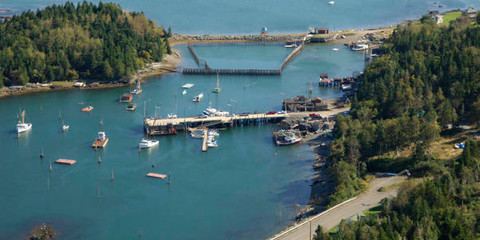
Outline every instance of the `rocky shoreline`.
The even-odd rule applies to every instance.
[[[105,82],[101,81],[93,81],[89,82],[87,81],[85,87],[75,87],[74,84],[77,81],[62,82],[60,83],[56,82],[41,84],[43,83],[29,83],[23,86],[16,86],[4,87],[0,89],[0,98],[12,96],[16,96],[34,93],[78,89],[82,89],[86,90],[125,87],[135,84],[136,79],[144,80],[148,78],[170,73],[175,73],[181,59],[180,53],[176,50],[172,50],[172,54],[166,56],[162,62],[156,62],[148,64],[131,77],[127,79],[121,79],[114,81]]]

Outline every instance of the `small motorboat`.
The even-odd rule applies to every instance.
[[[219,74],[217,74],[217,80],[216,87],[211,91],[214,93],[220,93],[221,90],[219,80]]]
[[[336,3],[333,1],[329,1],[328,4],[330,5],[334,5]]]
[[[215,137],[219,136],[219,134],[217,130],[208,130],[208,135],[210,136],[214,136]]]
[[[194,138],[199,138],[199,139],[204,137],[204,132],[203,130],[200,130],[196,131],[192,131],[190,134],[191,137]]]
[[[369,46],[366,44],[358,44],[354,46],[350,49],[352,50],[355,51],[362,51],[367,50]]]
[[[177,115],[173,113],[169,113],[171,114],[167,114],[167,116],[169,119],[173,119],[177,118]]]
[[[62,130],[63,132],[68,131],[70,126],[65,124],[63,125],[62,126]]]
[[[340,49],[336,48],[331,49],[334,51],[338,51]]]
[[[142,93],[143,91],[140,84],[140,80],[138,78],[136,82],[137,82],[136,88],[132,91],[131,92],[131,93],[136,95]]]
[[[194,102],[200,102],[204,95],[205,94],[201,93],[200,94],[196,96],[191,100]]]
[[[92,106],[88,106],[83,108],[80,110],[84,112],[89,112],[93,110],[95,108]]]
[[[183,95],[187,94],[187,90],[185,88],[182,92],[182,96]]]
[[[297,44],[293,42],[287,42],[284,47],[287,48],[296,48],[297,46]]]
[[[17,128],[17,133],[20,133],[25,132],[31,130],[32,126],[32,124],[30,123],[25,123],[25,111],[22,111],[22,115],[21,120],[17,123],[16,130]]]
[[[159,145],[159,141],[157,140],[142,139],[140,143],[139,142],[139,147],[142,149],[149,148]]]
[[[207,141],[207,147],[218,147],[218,145],[216,141]]]
[[[127,111],[134,111],[137,107],[138,106],[134,103],[130,103],[126,108]]]
[[[185,84],[181,87],[184,89],[189,89],[193,87],[194,85],[195,87],[195,85],[191,83],[186,83],[188,84]]]

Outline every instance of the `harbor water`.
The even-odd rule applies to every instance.
[[[135,112],[125,112],[126,105],[118,102],[119,96],[132,89],[124,88],[93,90],[73,90],[34,94],[0,99],[0,182],[0,208],[3,216],[0,220],[0,239],[24,239],[33,226],[45,222],[53,225],[61,239],[264,239],[291,224],[297,211],[308,203],[312,176],[313,151],[305,144],[279,148],[274,145],[271,138],[275,125],[241,126],[221,132],[218,141],[220,147],[201,153],[201,141],[183,134],[154,138],[161,142],[157,148],[138,152],[138,143],[144,137],[143,126],[144,109],[147,116],[163,116],[175,112],[179,117],[196,115],[209,106],[236,113],[273,110],[280,110],[283,98],[306,94],[310,83],[313,87],[313,97],[330,98],[341,96],[342,92],[331,88],[318,88],[317,81],[320,73],[325,72],[332,77],[345,77],[364,70],[364,57],[362,53],[350,51],[341,45],[309,45],[291,61],[280,76],[220,76],[221,93],[217,94],[210,92],[216,86],[216,76],[199,76],[175,74],[150,79],[143,85],[144,93],[135,96],[133,101],[139,106]],[[326,27],[333,29],[362,28],[395,24],[403,20],[416,18],[430,10],[442,10],[480,6],[479,1],[465,0],[446,0],[438,3],[428,0],[340,0],[331,5],[326,1],[299,0],[295,2],[267,0],[222,1],[218,0],[195,1],[136,1],[114,0],[127,10],[141,11],[160,24],[171,27],[175,33],[196,34],[257,34],[264,25],[273,33],[304,32],[310,27]],[[277,69],[290,50],[279,46],[239,46],[195,47],[197,54],[214,68],[242,68]],[[64,0],[19,0],[15,1],[0,1],[0,9],[11,9],[15,14],[30,9],[42,8],[53,3],[62,4]],[[17,137],[15,130],[18,115],[24,108],[27,114],[26,120],[34,125],[32,130]],[[105,131],[110,140],[106,148],[95,151],[90,146],[99,131]],[[175,46],[182,54],[181,67],[196,67],[185,45]],[[171,181],[149,178],[144,175],[150,172],[171,174]],[[57,158],[75,159],[77,164],[69,166],[53,164]],[[202,92],[206,95],[200,103],[193,103],[192,98]],[[196,84],[183,95],[181,87],[187,83]],[[95,109],[90,113],[81,112],[80,108],[93,105]],[[63,123],[70,124],[70,130],[62,134],[61,127]],[[39,158],[42,148],[45,158]]]
[[[258,34],[263,26],[267,26],[270,32],[279,33],[306,32],[309,27],[325,27],[337,30],[356,28],[364,28],[398,24],[403,21],[418,18],[431,10],[437,10],[444,11],[454,9],[464,9],[468,7],[480,8],[480,1],[474,0],[445,0],[441,1],[425,0],[342,0],[334,1],[335,5],[328,5],[329,0],[300,0],[294,1],[264,0],[260,1],[252,0],[233,1],[213,0],[194,1],[186,0],[169,1],[163,0],[158,1],[148,0],[133,1],[129,0],[112,0],[127,10],[144,12],[150,18],[167,27],[171,27],[175,33],[188,34]],[[0,8],[10,9],[16,12],[44,7],[52,3],[61,4],[67,0],[25,0],[7,1],[0,1]],[[73,2],[81,2],[84,0],[73,0]]]
[[[0,149],[2,153],[0,173],[0,204],[4,218],[0,218],[0,239],[24,238],[32,227],[42,222],[53,224],[62,239],[263,239],[284,228],[292,222],[297,211],[309,201],[313,153],[307,144],[279,148],[274,145],[271,138],[275,125],[241,126],[221,132],[218,141],[220,147],[201,153],[201,140],[191,138],[183,133],[173,136],[158,137],[159,147],[138,152],[138,143],[144,137],[143,124],[144,104],[147,116],[163,116],[176,112],[180,116],[196,115],[210,105],[228,111],[244,112],[280,110],[282,98],[305,94],[309,83],[313,83],[313,95],[328,98],[342,95],[339,90],[319,88],[316,82],[320,72],[328,72],[333,76],[349,76],[354,71],[361,71],[364,65],[362,53],[352,52],[340,45],[310,45],[288,65],[282,76],[263,77],[245,76],[220,76],[221,93],[217,94],[210,92],[216,84],[216,76],[188,76],[176,74],[150,79],[143,85],[144,93],[135,96],[133,101],[139,106],[135,112],[126,112],[126,105],[118,102],[119,97],[131,88],[121,88],[94,90],[71,90],[12,97],[0,100]],[[241,46],[225,46],[233,54],[230,61],[223,62],[225,48],[219,47],[200,47],[198,55],[220,68],[239,67],[254,67],[249,59],[257,61],[259,67],[277,67],[288,53],[283,46]],[[18,112],[26,110],[26,120],[34,125],[32,130],[17,137],[15,130]],[[99,131],[105,131],[110,140],[105,149],[94,150],[90,146]],[[182,55],[182,67],[196,67],[185,45],[176,46]],[[171,174],[171,185],[166,180],[154,179],[144,176],[150,172]],[[75,159],[77,164],[69,166],[54,164],[57,158]],[[192,103],[192,97],[204,91],[205,97],[200,103]],[[196,84],[183,96],[181,86],[187,83]],[[88,105],[94,106],[94,111],[87,113],[79,110]],[[63,123],[70,125],[70,130],[63,133],[61,127]],[[42,148],[45,158],[39,158]]]

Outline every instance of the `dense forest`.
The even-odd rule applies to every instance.
[[[480,230],[480,147],[478,142],[469,141],[461,157],[447,161],[435,159],[426,150],[431,142],[452,131],[460,124],[480,124],[480,18],[477,25],[470,23],[465,17],[445,27],[438,26],[428,17],[424,17],[421,22],[398,27],[383,47],[384,54],[367,66],[359,84],[358,90],[353,99],[351,113],[347,116],[339,116],[334,131],[335,140],[331,143],[328,169],[336,184],[335,193],[330,196],[330,206],[359,194],[365,185],[364,178],[367,172],[398,172],[407,168],[416,176],[428,177],[429,180],[416,186],[403,187],[398,197],[385,203],[381,214],[352,224],[342,223],[337,234],[331,235],[325,234],[319,229],[317,239],[478,239]],[[407,148],[413,152],[410,157],[398,157],[396,153]]]
[[[141,13],[127,12],[122,10],[118,5],[109,3],[100,3],[96,5],[86,2],[75,4],[68,2],[63,5],[54,5],[35,12],[27,11],[0,24],[0,86],[23,85],[30,82],[44,82],[83,79],[110,80],[125,78],[130,76],[149,62],[162,60],[163,56],[171,51],[167,38],[171,32],[158,27]]]
[[[404,185],[399,190],[398,196],[391,200],[384,200],[380,215],[371,215],[362,220],[348,223],[342,221],[339,226],[337,234],[328,234],[322,231],[321,226],[317,230],[314,240],[339,239],[359,240],[418,239],[456,239],[460,240],[479,239],[480,235],[480,142],[468,141],[462,155],[457,159],[437,166],[430,179],[415,186],[413,183]],[[423,156],[422,161],[428,161],[429,156]]]

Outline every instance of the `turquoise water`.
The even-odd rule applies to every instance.
[[[220,76],[222,92],[216,96],[211,93],[216,81],[216,76],[188,76],[174,74],[148,80],[143,86],[145,92],[133,98],[139,107],[136,112],[125,112],[125,104],[118,103],[119,96],[130,88],[91,90],[74,90],[35,94],[0,99],[0,149],[2,153],[0,172],[0,204],[3,216],[0,220],[0,239],[24,238],[33,226],[42,222],[52,223],[59,232],[60,239],[263,239],[291,224],[295,213],[308,202],[312,172],[313,151],[305,144],[279,148],[272,143],[271,136],[274,125],[246,126],[223,131],[218,141],[220,146],[205,153],[201,152],[201,142],[182,134],[157,138],[160,142],[160,147],[138,153],[137,144],[144,135],[142,125],[144,100],[148,116],[161,115],[177,111],[179,116],[189,116],[199,113],[210,104],[229,111],[280,110],[283,93],[288,97],[304,94],[309,82],[317,79],[320,72],[328,72],[333,76],[345,76],[364,68],[363,55],[338,45],[310,45],[286,67],[283,76],[260,77]],[[259,56],[259,65],[277,64],[286,53],[282,46],[227,47],[234,53],[248,51],[247,58]],[[229,67],[232,62],[241,67],[245,64],[240,54],[238,61],[221,63],[225,53],[221,49],[204,47],[201,54],[221,68]],[[33,123],[33,130],[17,138],[14,130],[19,109],[26,109],[28,121]],[[110,141],[105,149],[96,151],[89,146],[100,129],[106,131]],[[314,96],[328,98],[338,96],[340,92],[330,89],[319,89],[314,81]],[[172,182],[169,186],[165,180],[146,178],[147,172],[171,173]],[[77,163],[71,166],[53,164],[53,172],[49,172],[49,162],[59,158],[75,159]],[[182,66],[195,66],[185,46],[177,46],[183,57]],[[202,91],[206,94],[204,100],[196,105],[190,98]],[[196,85],[182,96],[180,86],[187,82]],[[59,113],[71,130],[62,134]],[[96,108],[89,114],[79,111],[86,104]],[[45,155],[43,160],[38,157],[43,146]],[[96,163],[101,156],[102,164]],[[110,181],[113,170],[114,182]],[[272,57],[264,57],[272,52]]]
[[[170,1],[162,0],[158,1],[150,0],[133,1],[129,0],[112,0],[128,10],[143,11],[150,18],[165,26],[170,26],[175,33],[204,34],[242,34],[249,33],[258,34],[263,26],[267,26],[271,32],[305,32],[310,27],[327,27],[331,29],[363,28],[396,24],[405,20],[418,18],[429,10],[465,9],[469,6],[480,8],[480,1],[476,0],[364,0],[336,0],[334,5],[328,5],[329,0],[301,0],[293,1],[263,0],[259,1],[255,0],[230,1],[216,0],[204,0],[200,1],[182,0]],[[2,0],[0,4],[0,8],[8,8],[18,12],[23,10],[40,8],[53,3],[64,3],[66,0],[24,0],[8,1]],[[444,8],[439,8],[435,2],[441,4]]]

